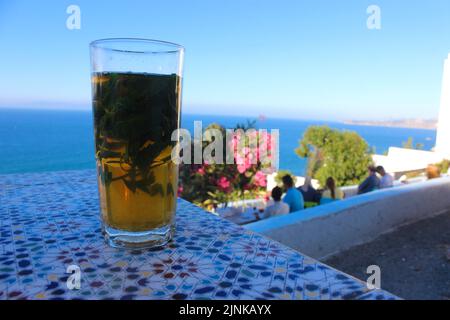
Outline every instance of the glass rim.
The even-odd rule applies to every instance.
[[[184,47],[178,44],[171,42],[153,39],[137,38],[105,38],[92,41],[89,45],[92,48],[96,48],[104,50],[126,53],[150,54],[163,53],[177,53],[182,52],[186,49]],[[159,46],[160,49],[156,48],[152,48],[147,50],[136,50],[122,49],[118,47],[114,47],[114,44],[127,43],[137,43],[149,45]]]

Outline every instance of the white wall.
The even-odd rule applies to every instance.
[[[267,191],[269,191],[270,192],[273,188],[277,186],[276,181],[275,183],[275,178],[277,174],[277,172],[267,175]],[[306,177],[296,176],[296,182],[295,186],[298,187],[302,186],[304,184],[305,178]],[[312,184],[314,188],[318,189],[320,186],[318,181],[314,179],[312,179]]]
[[[450,158],[450,53],[444,63],[444,71],[443,75],[440,108],[438,125],[436,143],[436,152],[441,153],[445,158]]]
[[[382,234],[392,230],[402,225],[442,213],[450,211],[450,178],[446,177],[429,181],[378,191],[325,205],[279,217],[271,218],[247,225],[245,228],[261,233],[290,247],[318,259],[337,253],[356,245],[368,242]]]
[[[392,173],[413,171],[418,170],[425,169],[430,164],[438,163],[444,159],[442,155],[435,152],[411,149],[407,149],[394,147],[390,147],[388,152],[388,156],[384,156],[376,155],[372,157],[376,165],[382,165],[388,173]]]

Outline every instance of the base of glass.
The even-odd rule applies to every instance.
[[[107,226],[103,226],[103,233],[106,241],[111,247],[118,248],[140,249],[145,248],[159,248],[168,244],[173,237],[175,228],[173,225],[168,225],[163,227],[143,232],[131,232],[120,230]]]

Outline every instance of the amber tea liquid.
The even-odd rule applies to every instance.
[[[118,232],[144,232],[148,230],[161,228],[172,224],[176,208],[176,195],[178,179],[178,167],[171,160],[171,153],[176,144],[171,139],[172,132],[180,126],[180,77],[176,75],[164,75],[129,73],[106,73],[94,73],[92,78],[95,145],[101,212],[104,226]]]

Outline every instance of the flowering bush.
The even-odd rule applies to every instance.
[[[196,164],[184,164],[180,165],[179,196],[208,210],[212,210],[220,204],[225,204],[232,201],[260,198],[265,197],[267,181],[266,174],[270,173],[270,163],[261,163],[261,158],[266,155],[271,159],[272,144],[270,134],[268,133],[251,130],[247,136],[234,131],[232,138],[228,147],[224,142],[224,155],[228,149],[234,151],[234,164],[228,164],[204,163],[200,165]],[[212,125],[207,128],[212,128],[221,130],[225,138],[226,130],[222,126],[216,125]],[[237,129],[241,129],[245,131],[253,128],[238,126]],[[204,148],[209,142],[203,142]],[[239,146],[245,146],[239,149]]]

